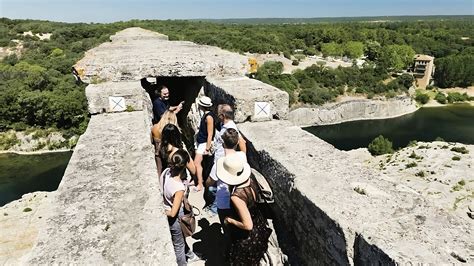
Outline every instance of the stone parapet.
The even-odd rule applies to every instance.
[[[115,264],[153,264],[172,265],[176,263],[168,225],[163,206],[153,153],[153,147],[150,142],[150,122],[147,111],[130,112],[96,115],[92,117],[86,131],[80,138],[57,191],[53,194],[45,223],[45,227],[40,229],[37,241],[33,249],[24,262],[31,265],[46,264],[88,264],[92,265]]]
[[[227,76],[225,77],[205,77],[208,83],[208,87],[206,91],[211,98],[217,103],[229,103],[235,107],[235,121],[239,123],[246,121],[268,121],[274,118],[281,119],[285,119],[288,114],[289,97],[287,93],[277,88],[257,80],[246,77],[239,77]]]
[[[88,102],[89,114],[95,114],[109,112],[119,112],[127,110],[130,111],[151,110],[151,106],[148,94],[145,91],[141,86],[140,81],[133,81],[129,82],[106,82],[98,84],[91,84],[87,86],[85,91]]]
[[[285,235],[289,238],[282,242],[283,250],[293,254],[301,265],[389,265],[410,263],[414,265],[421,263],[449,264],[458,263],[472,256],[470,231],[473,223],[462,219],[445,209],[440,208],[410,187],[390,181],[388,177],[351,158],[349,153],[337,150],[331,145],[303,130],[287,121],[274,121],[268,122],[239,124],[239,129],[251,141],[258,152],[258,158],[262,173],[268,178],[276,197],[275,201],[276,221],[280,229],[277,233],[279,237]]]

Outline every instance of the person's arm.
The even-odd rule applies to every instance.
[[[208,115],[206,119],[207,129],[208,137],[207,135],[206,149],[206,153],[208,153],[211,147],[211,143],[213,138],[214,126],[214,120],[212,116],[210,115]]]
[[[245,139],[241,136],[239,134],[239,140],[238,144],[240,151],[244,152],[245,154],[246,152],[246,143]]]
[[[235,226],[243,230],[245,230],[249,231],[253,229],[253,221],[252,221],[250,213],[245,202],[241,199],[236,196],[231,196],[231,201],[236,209],[238,214],[241,221],[238,221],[230,217],[226,217],[224,220],[225,223],[234,225]]]
[[[183,190],[179,190],[181,191],[177,191],[174,195],[173,205],[171,209],[172,210],[166,210],[165,212],[168,217],[176,217],[180,208],[182,200],[183,200],[184,192]]]
[[[185,101],[182,101],[178,104],[180,105],[175,106],[171,106],[167,109],[170,111],[175,113],[176,114],[181,110],[182,110],[184,102]]]

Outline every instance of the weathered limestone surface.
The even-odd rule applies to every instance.
[[[225,102],[225,99],[233,98],[233,103],[236,107],[235,114],[235,122],[254,121],[264,121],[271,120],[275,116],[282,119],[287,117],[288,111],[289,97],[287,93],[260,81],[246,77],[205,77],[209,84],[209,96],[217,102]],[[267,103],[270,107],[268,114],[263,110],[255,106],[255,102],[260,102],[263,108]]]
[[[417,110],[416,102],[408,96],[402,96],[383,101],[366,99],[348,101],[330,105],[312,108],[299,108],[292,111],[288,115],[289,120],[297,125],[302,126],[322,125],[335,124],[354,120],[377,119],[382,119],[399,116],[413,112]]]
[[[365,162],[370,168],[375,169],[384,174],[392,181],[398,184],[402,184],[409,187],[435,204],[441,209],[448,210],[452,213],[458,215],[460,220],[468,220],[472,221],[468,214],[468,207],[471,202],[474,202],[474,145],[468,145],[450,142],[435,141],[433,142],[419,142],[415,145],[409,146],[390,154],[373,157],[369,155],[369,159],[364,159],[358,151],[355,155],[352,151],[347,152],[351,155],[353,161]],[[456,152],[456,148],[461,148],[465,148],[464,153]],[[460,160],[452,160],[456,157]]]
[[[229,52],[216,47],[201,45],[184,41],[168,41],[160,34],[139,28],[129,28],[116,34],[111,37],[112,42],[102,44],[86,52],[85,57],[78,62],[75,66],[84,82],[120,81],[129,80],[139,80],[144,77],[169,76],[198,76],[221,75],[238,75],[243,76],[247,71],[249,65],[245,56]],[[128,38],[137,35],[143,37],[135,38]]]
[[[240,130],[250,139],[259,152],[263,175],[269,177],[275,193],[277,208],[281,211],[278,216],[282,221],[291,241],[295,243],[292,247],[303,264],[308,265],[332,264],[345,265],[354,263],[366,265],[404,263],[434,263],[438,264],[459,263],[456,256],[466,259],[472,258],[472,221],[462,220],[452,213],[437,206],[413,189],[407,186],[393,182],[388,177],[373,170],[358,162],[351,159],[349,153],[341,151],[287,121],[258,122],[239,124]],[[370,193],[365,195],[356,192],[356,186],[370,186]]]
[[[23,195],[21,199],[11,202],[0,208],[0,265],[18,265],[22,257],[29,253],[36,242],[39,230],[45,227],[45,217],[48,216],[49,207],[51,198],[54,192],[36,192]],[[27,212],[26,207],[32,210]]]
[[[106,112],[113,112],[109,103],[109,97],[112,96],[125,98],[123,104],[126,106],[130,106],[134,110],[144,110],[144,103],[148,96],[142,87],[139,81],[133,81],[129,82],[108,82],[97,84],[91,84],[86,87],[86,95],[88,102],[89,113],[94,114]]]
[[[72,263],[87,264],[150,264],[159,263],[165,265],[176,263],[167,222],[164,213],[153,154],[153,149],[149,135],[150,121],[147,112],[138,111],[113,114],[105,114],[93,116],[85,134],[81,136],[58,189],[51,200],[49,214],[45,226],[39,230],[38,240],[31,252],[24,262],[30,264]]]

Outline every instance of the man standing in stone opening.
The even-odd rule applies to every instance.
[[[169,91],[167,87],[163,85],[160,88],[160,96],[156,98],[153,102],[154,123],[157,123],[161,118],[164,112],[168,110],[174,112],[176,115],[183,107],[184,101],[180,102],[180,104],[176,106],[170,106],[168,100],[169,102]]]

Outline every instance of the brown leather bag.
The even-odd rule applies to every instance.
[[[196,219],[195,217],[196,215],[193,210],[195,207],[190,204],[188,199],[186,195],[184,195],[183,200],[183,207],[184,215],[180,217],[179,218],[181,229],[183,233],[184,237],[192,236],[196,229]]]

